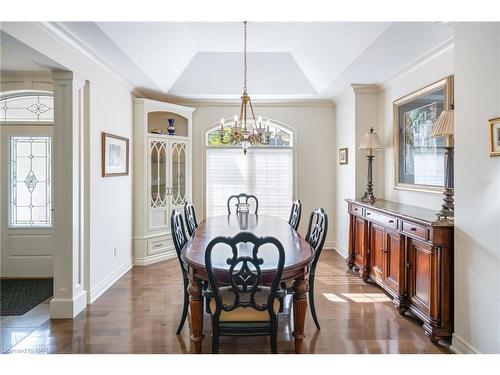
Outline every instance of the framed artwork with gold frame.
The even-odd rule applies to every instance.
[[[489,120],[489,156],[491,157],[495,157],[500,156],[500,117],[492,119]]]
[[[443,110],[449,110],[453,108],[453,76],[449,76],[434,83],[398,99],[393,102],[393,136],[394,158],[394,189],[441,193],[444,189],[444,175],[445,159],[444,138],[431,138],[430,133],[435,122]]]
[[[129,175],[129,139],[124,137],[103,132],[101,136],[101,157],[102,177],[121,176]]]

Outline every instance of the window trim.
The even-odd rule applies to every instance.
[[[207,188],[206,184],[207,180],[207,149],[213,148],[222,149],[242,149],[238,146],[228,146],[220,147],[208,145],[208,134],[216,128],[220,126],[220,121],[211,124],[202,129],[201,145],[203,150],[202,155],[202,167],[203,171],[202,175],[203,179],[202,188],[203,190],[201,195],[203,212],[203,218],[206,218],[207,210],[207,195],[206,197]],[[291,146],[268,146],[269,148],[286,149],[292,149],[292,199],[297,199],[297,172],[298,150],[298,139],[296,129],[282,122],[267,117],[263,117],[264,122],[268,120],[273,124],[275,124],[289,132],[292,138],[291,141]]]

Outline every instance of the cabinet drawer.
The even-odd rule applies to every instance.
[[[428,229],[424,226],[408,222],[403,221],[402,226],[402,231],[406,234],[420,238],[426,241],[429,239],[429,233]]]
[[[365,214],[365,216],[368,220],[376,222],[382,224],[387,227],[394,229],[397,229],[397,219],[393,217],[382,214],[372,210],[366,209]]]
[[[169,250],[173,247],[172,241],[167,237],[160,237],[158,238],[152,239],[148,241],[148,255],[151,255],[160,253],[165,252]]]
[[[362,216],[363,216],[363,208],[359,206],[351,204],[349,206],[349,213],[353,215]]]

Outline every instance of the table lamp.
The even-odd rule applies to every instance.
[[[454,128],[454,109],[451,110],[443,111],[435,123],[431,131],[430,137],[434,138],[443,137],[445,138],[445,165],[444,188],[445,186],[442,208],[437,214],[439,219],[449,220],[453,220],[454,216],[454,170],[453,156],[454,152],[453,140]]]
[[[361,199],[362,202],[371,203],[375,203],[376,199],[373,193],[372,169],[373,159],[374,159],[373,150],[378,150],[383,149],[383,147],[378,136],[374,131],[374,127],[371,127],[369,133],[366,133],[363,138],[358,149],[369,150],[369,154],[367,155],[368,163],[367,189],[364,195]]]

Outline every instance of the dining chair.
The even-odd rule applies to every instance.
[[[307,233],[305,238],[306,240],[314,250],[315,253],[313,262],[310,269],[309,278],[309,290],[308,292],[310,308],[313,319],[317,329],[320,329],[320,325],[317,316],[314,301],[314,292],[315,272],[327,234],[328,224],[328,217],[323,208],[318,208],[313,210],[311,214]]]
[[[317,208],[312,211],[307,232],[305,239],[314,250],[314,258],[310,268],[309,277],[308,281],[309,285],[308,296],[311,313],[317,329],[320,329],[320,325],[317,317],[314,300],[314,291],[315,273],[317,265],[326,237],[328,226],[328,218],[323,208]],[[287,294],[294,294],[292,281],[287,282],[282,282],[281,287],[285,289],[286,287]]]
[[[280,301],[287,293],[279,288],[285,261],[285,254],[283,246],[279,240],[273,237],[258,237],[250,232],[241,232],[232,237],[216,237],[208,244],[205,254],[205,264],[210,287],[210,291],[205,291],[204,295],[210,299],[209,307],[212,323],[212,353],[218,353],[220,336],[259,336],[266,335],[270,336],[272,354],[277,352],[277,340],[278,318],[280,307]],[[273,280],[271,286],[264,286],[262,282],[262,265],[265,260],[259,257],[259,250],[265,244],[265,254],[270,254],[277,262]],[[229,247],[232,254],[231,258],[226,259],[227,253],[221,250],[222,246]],[[228,270],[220,271],[221,256],[223,262],[229,266]],[[277,257],[270,250],[270,245],[276,249]],[[217,275],[214,269],[214,263],[218,266]],[[217,245],[217,250],[213,251]]]
[[[288,223],[296,230],[297,230],[300,222],[301,216],[301,204],[300,200],[297,200],[293,201],[289,219]]]
[[[177,329],[176,334],[179,335],[182,329],[186,319],[189,305],[189,298],[188,289],[189,282],[187,270],[185,265],[181,258],[181,252],[188,240],[184,227],[184,221],[180,210],[174,208],[171,215],[171,228],[174,245],[180,265],[182,273],[183,281],[184,298],[183,303],[183,309],[182,313],[181,320]]]
[[[198,225],[196,218],[195,210],[194,205],[190,202],[186,201],[184,207],[184,214],[187,228],[189,236],[192,236]]]
[[[253,213],[257,214],[258,212],[258,200],[256,196],[254,195],[249,195],[245,193],[241,193],[237,195],[232,195],[228,198],[227,203],[228,214],[231,214],[231,202],[232,200],[236,200],[236,202],[234,206],[236,207],[236,212],[238,212],[241,203],[249,204],[249,200],[254,200],[255,204],[255,212]]]

